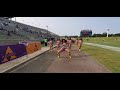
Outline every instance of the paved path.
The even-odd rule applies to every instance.
[[[84,41],[84,44],[95,46],[107,49],[115,51],[120,52],[120,48],[119,47],[115,47],[111,46],[103,45],[91,43],[85,43]]]
[[[77,48],[75,47],[77,46],[72,46],[72,59],[68,58],[68,53],[64,53],[66,52],[61,53],[61,58],[57,58],[56,49],[55,49],[51,52],[45,52],[44,54],[40,55],[37,57],[33,59],[28,62],[27,62],[11,71],[9,72],[12,73],[108,73],[112,72],[107,69],[102,65],[85,53],[86,52],[81,51],[79,52]]]

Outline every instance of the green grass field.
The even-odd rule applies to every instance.
[[[90,37],[92,38],[84,38],[84,42],[94,43],[98,44],[107,45],[111,46],[120,47],[120,37],[107,37],[109,38],[105,37],[94,37],[96,38]],[[87,41],[87,39],[88,39],[88,40]],[[103,39],[104,39],[104,40],[103,41]],[[118,40],[115,40],[116,39]]]
[[[82,50],[89,54],[92,58],[96,58],[95,59],[106,67],[114,73],[120,73],[120,53],[115,51],[110,50],[97,47],[93,46],[85,45],[84,44],[82,48],[84,49]]]

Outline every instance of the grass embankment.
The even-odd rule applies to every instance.
[[[120,53],[115,51],[110,50],[97,47],[93,46],[86,45],[82,45],[84,46],[82,47],[84,51],[90,55],[91,57],[95,58],[95,59],[106,67],[114,73],[120,73]]]

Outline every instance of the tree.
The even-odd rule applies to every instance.
[[[115,36],[120,36],[120,33],[116,33]]]
[[[104,32],[102,35],[102,37],[106,37],[107,36],[107,32]]]
[[[95,32],[92,37],[96,37],[96,36]]]

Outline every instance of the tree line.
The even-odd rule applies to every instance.
[[[98,34],[94,33],[91,37],[106,37],[107,35],[107,33]],[[115,33],[117,34],[110,34],[107,36],[112,37],[120,37],[120,33]],[[76,35],[74,36],[69,36],[65,35],[67,36],[62,36],[66,38],[69,37],[76,38],[81,37]]]
[[[104,34],[93,34],[92,37],[106,37],[107,35],[107,33],[102,33]],[[117,34],[108,34],[109,37],[119,37],[120,35],[120,33],[115,33]]]

